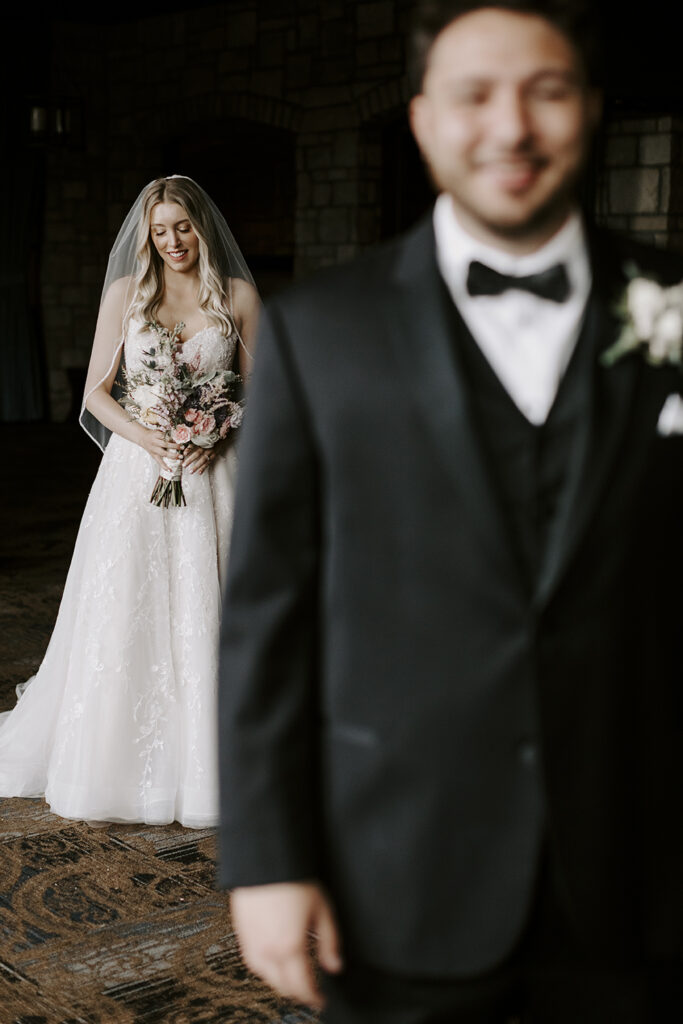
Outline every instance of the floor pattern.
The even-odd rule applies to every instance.
[[[53,816],[42,800],[0,799],[0,1024],[312,1024],[318,1017],[277,998],[243,968],[230,922],[226,895],[214,888],[216,849],[213,830],[189,830],[178,826],[110,825],[99,829]],[[97,450],[73,424],[61,426],[0,426],[5,487],[0,504],[0,711],[13,706],[13,687],[35,672],[49,639],[84,502],[98,463]]]

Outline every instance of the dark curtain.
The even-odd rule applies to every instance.
[[[44,366],[39,309],[39,264],[43,217],[44,177],[43,153],[29,150],[9,157],[0,173],[0,202],[2,206],[2,244],[0,248],[0,421],[11,422],[41,419],[46,413]]]

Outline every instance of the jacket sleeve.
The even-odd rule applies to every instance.
[[[320,865],[316,791],[317,771],[316,740],[317,728],[316,665],[319,512],[316,454],[310,427],[310,419],[281,316],[272,304],[263,315],[240,450],[236,505],[221,634],[219,694],[220,834],[220,884],[231,887],[319,877]]]

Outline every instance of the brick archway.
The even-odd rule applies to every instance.
[[[174,105],[151,111],[140,112],[137,119],[136,131],[149,130],[161,136],[169,136],[179,124],[211,125],[221,121],[238,119],[283,129],[295,133],[299,131],[303,115],[302,109],[296,105],[269,97],[242,92],[196,97],[186,97]]]
[[[388,116],[392,117],[405,110],[410,98],[410,92],[407,77],[405,75],[386,81],[382,81],[359,97],[357,101],[358,118],[361,125],[379,119],[384,119]]]

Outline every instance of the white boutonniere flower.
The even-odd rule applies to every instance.
[[[673,364],[683,368],[683,282],[666,288],[650,278],[639,276],[636,268],[631,267],[626,269],[631,279],[615,311],[623,325],[618,340],[603,353],[602,361],[610,367],[623,356],[639,349],[643,350],[646,361],[653,365]]]

